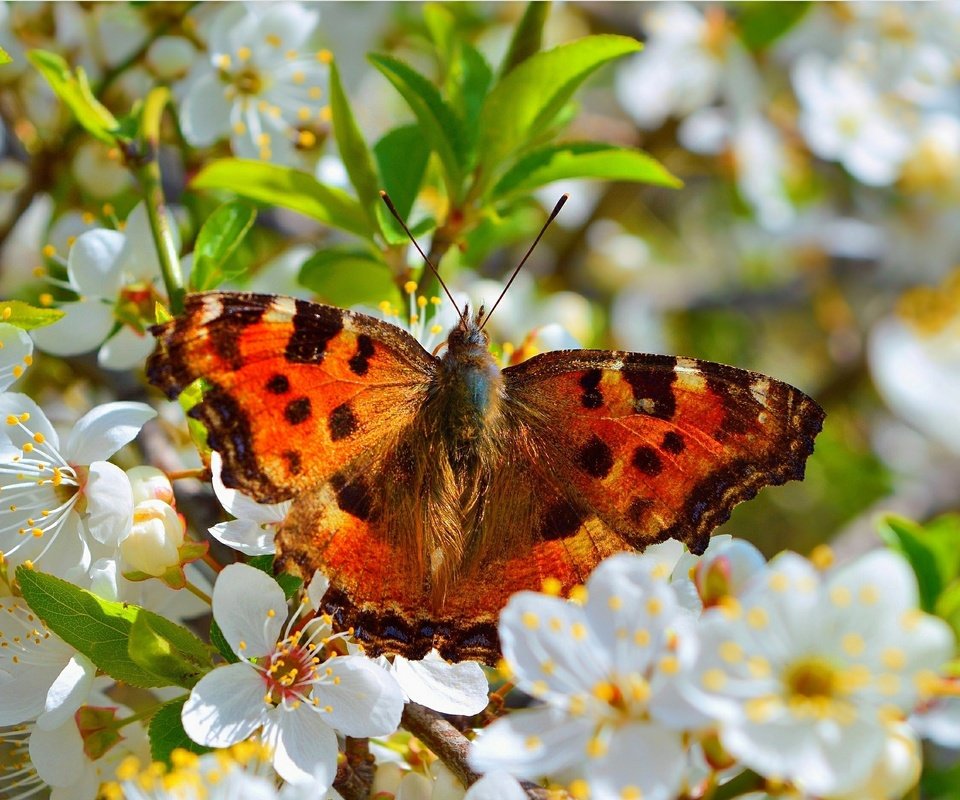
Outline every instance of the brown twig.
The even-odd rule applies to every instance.
[[[469,766],[468,759],[470,741],[448,721],[438,713],[418,704],[410,702],[406,704],[401,721],[402,727],[422,741],[467,788],[482,776]],[[546,789],[528,782],[522,782],[523,788],[531,800],[571,800],[566,792]]]
[[[369,740],[364,738],[355,738],[347,737],[345,743],[344,758],[338,766],[334,787],[346,800],[368,800],[374,777],[374,758],[369,749]]]

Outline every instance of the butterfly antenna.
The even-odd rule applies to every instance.
[[[423,251],[399,213],[393,203],[386,191],[381,190],[379,194],[394,218],[398,222],[425,262],[430,268],[449,299],[460,315],[462,321],[466,319],[466,310],[462,313],[460,313],[456,302],[436,267],[429,259]]]
[[[534,241],[512,274],[498,298],[484,318],[480,326],[481,331],[485,325],[513,282],[549,226],[557,216],[565,203],[569,197],[569,194],[564,193],[559,200]]]

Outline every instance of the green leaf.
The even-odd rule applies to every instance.
[[[879,534],[890,547],[900,552],[906,558],[917,577],[921,607],[926,612],[933,613],[936,601],[943,589],[944,585],[935,554],[925,539],[922,526],[910,520],[889,513],[881,518],[879,526]]]
[[[540,0],[529,2],[523,16],[515,29],[506,55],[501,65],[499,74],[503,76],[525,60],[539,51],[542,45],[543,28],[550,10],[551,4]]]
[[[173,681],[145,669],[130,656],[129,645],[133,625],[139,615],[144,615],[150,628],[169,642],[172,648],[199,664],[204,659],[210,663],[206,647],[192,633],[159,615],[134,605],[105,600],[64,580],[20,566],[16,573],[23,595],[32,609],[54,633],[87,657],[101,670],[115,679],[142,688],[149,688],[174,685]]]
[[[173,624],[177,641],[171,639],[169,627],[166,636],[157,630],[158,624],[144,613],[138,613],[134,618],[130,631],[128,650],[131,659],[143,669],[167,681],[169,685],[176,685],[191,689],[210,667],[210,654],[206,647],[187,630]],[[181,648],[180,643],[184,643],[188,650]]]
[[[13,59],[1,46],[0,49],[0,65],[5,65],[3,64],[11,63]]]
[[[239,659],[233,651],[226,639],[220,627],[215,620],[212,620],[210,626],[210,639],[211,643],[225,660],[230,663],[238,663]]]
[[[0,301],[0,321],[10,324],[25,330],[29,330],[50,325],[62,318],[67,313],[60,309],[35,307],[18,300]]]
[[[330,62],[330,104],[334,134],[342,160],[356,192],[373,227],[379,227],[374,208],[380,203],[379,192],[381,188],[372,157],[351,109],[346,95],[343,89],[336,63]]]
[[[756,0],[753,2],[738,4],[732,8],[736,21],[740,37],[749,50],[756,52],[767,48],[797,24],[809,10],[811,6],[811,2],[795,2],[785,3],[778,0]]]
[[[199,232],[194,249],[194,256],[190,279],[191,286],[194,291],[203,291],[214,289],[224,281],[236,277],[243,270],[231,270],[228,266],[229,259],[241,243],[256,219],[256,210],[246,203],[239,201],[233,201],[221,205],[205,221]]]
[[[327,225],[341,229],[365,238],[372,238],[373,230],[359,202],[340,189],[324,185],[308,174],[289,167],[252,160],[236,159],[223,159],[207,165],[191,182],[191,188],[226,190],[250,200],[296,211]]]
[[[638,150],[624,148],[602,143],[581,142],[547,146],[530,153],[519,160],[498,182],[490,194],[498,199],[511,194],[527,193],[536,188],[557,180],[573,178],[588,178],[640,182],[676,188],[683,184],[654,158]]]
[[[341,246],[319,251],[304,262],[299,275],[299,283],[314,292],[323,302],[341,306],[349,306],[365,303],[375,304],[396,294],[396,289],[388,266],[369,249]]]
[[[423,19],[434,45],[438,58],[444,70],[448,69],[454,57],[456,49],[456,19],[449,9],[440,3],[426,3],[423,8]]]
[[[383,185],[401,216],[407,221],[424,178],[430,154],[430,147],[417,124],[395,128],[383,136],[374,147],[374,155],[377,161]],[[406,236],[384,205],[380,202],[376,208],[382,231],[390,244],[406,242]]]
[[[181,697],[170,701],[161,706],[152,717],[149,725],[148,732],[152,760],[163,762],[170,766],[170,758],[173,751],[180,748],[199,754],[211,752],[211,748],[206,747],[193,742],[186,733],[182,725],[181,715],[183,706],[186,701],[187,697]]]
[[[448,93],[463,123],[470,150],[474,147],[478,133],[477,125],[483,104],[493,79],[493,72],[483,55],[467,41],[459,42],[458,57],[453,61],[448,81]]]
[[[956,636],[960,639],[960,580],[956,580],[945,588],[938,598],[934,607],[934,612],[951,626]]]
[[[266,554],[268,555],[252,556],[247,561],[248,565],[253,567],[273,577],[273,568],[275,559],[274,555]]]
[[[453,110],[443,99],[438,89],[425,77],[401,61],[385,55],[370,54],[368,59],[395,87],[413,111],[430,146],[437,153],[444,168],[447,190],[454,203],[459,202],[466,163],[466,137],[459,119]]]
[[[57,54],[41,50],[30,50],[27,55],[28,59],[46,79],[56,94],[69,108],[79,124],[95,137],[109,144],[114,144],[116,140],[115,132],[120,128],[119,123],[112,113],[96,99],[91,90],[84,71],[79,67],[75,75],[65,60]]]
[[[283,591],[285,596],[288,600],[293,597],[296,592],[300,590],[304,583],[303,579],[290,573],[280,573],[274,577]]]
[[[530,140],[549,125],[584,80],[605,63],[641,49],[640,43],[629,37],[614,35],[598,35],[584,38],[529,57],[504,76],[487,97],[480,116],[479,164],[488,178],[503,161],[526,146]]]

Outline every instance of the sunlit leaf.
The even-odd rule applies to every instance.
[[[510,156],[525,147],[534,136],[547,127],[585,79],[607,62],[641,49],[640,43],[628,37],[613,35],[598,35],[584,38],[529,57],[504,76],[486,98],[480,117],[479,163],[488,175]]]
[[[144,615],[150,630],[169,643],[170,649],[198,667],[209,666],[209,657],[205,646],[190,631],[150,611],[128,603],[109,601],[59,578],[20,566],[15,573],[24,597],[33,610],[51,630],[79,652],[85,655],[101,670],[115,679],[143,688],[167,686],[177,684],[168,676],[161,676],[145,668],[131,657],[129,650],[131,632],[138,616]]]
[[[181,697],[170,701],[161,706],[151,718],[148,729],[151,757],[153,761],[162,762],[169,765],[171,756],[174,750],[182,749],[199,754],[210,752],[211,748],[200,745],[192,741],[183,728],[181,718],[182,708],[187,698]]]
[[[502,77],[515,67],[540,50],[542,43],[543,28],[551,7],[551,3],[544,0],[532,0],[528,4],[520,21],[515,29],[507,52],[501,64],[499,73]]]
[[[78,68],[76,73],[71,71],[66,61],[57,54],[41,50],[32,50],[27,55],[28,59],[44,77],[57,95],[69,108],[80,125],[97,138],[111,145],[115,142],[115,134],[119,128],[119,123],[112,113],[95,98],[82,68]]]
[[[314,292],[322,302],[343,306],[350,306],[362,303],[375,303],[393,296],[396,292],[389,267],[370,249],[343,246],[320,250],[303,263],[299,277],[299,283]]]
[[[425,77],[403,62],[389,56],[370,54],[368,59],[395,87],[410,107],[420,124],[422,132],[438,155],[444,168],[447,189],[456,202],[460,196],[466,160],[466,138],[459,119],[442,97],[438,89]]]
[[[29,330],[49,325],[61,319],[65,314],[63,310],[51,308],[38,308],[18,300],[0,301],[0,321],[10,324],[25,330]]]
[[[0,65],[11,63],[13,59],[1,46],[0,49]]]
[[[384,186],[400,215],[407,221],[423,180],[430,154],[430,147],[417,124],[395,128],[383,136],[373,148]],[[382,204],[376,206],[381,228],[389,243],[396,244],[406,241],[406,235]]]
[[[225,159],[209,163],[191,182],[191,188],[226,190],[250,200],[299,212],[320,222],[366,238],[371,238],[373,234],[371,224],[358,201],[340,189],[323,184],[310,175],[292,168],[253,160],[235,159]]]
[[[369,150],[357,123],[342,85],[336,63],[330,63],[330,104],[334,134],[342,161],[356,192],[373,227],[379,227],[374,209],[376,204],[380,203],[379,192],[382,188]]]
[[[197,291],[203,291],[215,288],[224,281],[236,277],[242,270],[229,270],[229,261],[231,256],[240,245],[256,219],[256,210],[247,204],[239,201],[234,201],[220,205],[204,223],[197,237],[190,279],[192,288]]]
[[[654,158],[640,151],[601,143],[582,142],[548,146],[532,152],[520,159],[499,181],[490,193],[493,198],[501,198],[507,195],[529,192],[538,187],[558,180],[574,178],[587,178],[639,182],[677,188],[683,184]]]
[[[158,629],[161,625],[145,613],[139,613],[134,616],[129,635],[128,650],[130,657],[138,666],[166,681],[168,685],[175,685],[190,689],[210,667],[210,657],[208,651],[199,640],[184,639],[184,634],[190,634],[186,629],[180,629],[181,633],[175,634],[179,640],[185,640],[192,650],[185,653],[178,644]]]

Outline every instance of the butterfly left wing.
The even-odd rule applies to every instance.
[[[623,352],[582,350],[547,352],[503,371],[508,412],[520,440],[530,440],[531,464],[563,478],[570,515],[595,515],[634,549],[672,537],[683,541],[696,553],[704,551],[712,530],[728,518],[734,504],[754,496],[761,487],[801,478],[825,412],[801,391],[762,374],[695,359]],[[505,522],[493,507],[487,521],[491,533]],[[542,527],[525,533],[535,543],[550,526]],[[551,512],[563,517],[562,505]]]
[[[213,292],[189,295],[183,315],[154,329],[158,344],[146,367],[149,380],[173,398],[200,377],[206,382],[202,401],[188,412],[206,426],[210,447],[223,456],[223,482],[263,502],[279,502],[318,486],[359,455],[396,439],[411,423],[424,400],[436,361],[405,331],[367,315],[292,298],[258,294]]]

